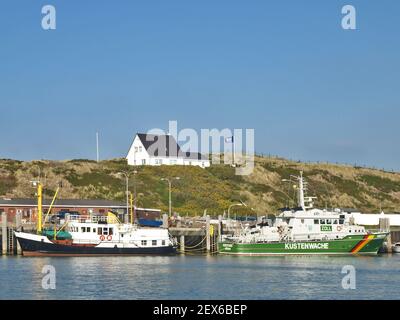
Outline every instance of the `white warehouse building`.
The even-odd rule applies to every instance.
[[[211,166],[208,157],[197,152],[188,152],[182,151],[173,136],[169,135],[157,135],[137,133],[133,141],[126,157],[129,165],[149,165],[153,166],[162,165],[184,165],[199,166],[203,168]]]

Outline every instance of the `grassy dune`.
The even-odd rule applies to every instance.
[[[302,169],[309,184],[309,195],[319,196],[315,203],[319,207],[349,207],[371,212],[378,212],[381,208],[386,211],[400,211],[400,173],[393,173],[377,170],[340,165],[326,164],[313,164],[294,162],[278,158],[256,157],[255,169],[250,176],[237,176],[230,166],[214,165],[206,169],[177,166],[137,167],[136,182],[139,206],[160,208],[164,211],[168,211],[168,185],[160,178],[179,176],[181,180],[173,180],[173,209],[183,215],[201,215],[206,208],[208,214],[221,214],[231,204],[241,199],[260,214],[271,213],[288,204],[293,205],[295,189],[290,185],[281,181],[292,174],[297,175]],[[52,161],[39,161],[25,162],[13,160],[0,160],[0,197],[33,197],[35,191],[29,182],[38,177],[38,167],[42,168],[42,180],[45,184],[45,196],[51,197],[59,182],[63,182],[59,198],[75,198],[125,200],[125,179],[117,174],[121,170],[132,170],[123,158],[97,162],[89,160]],[[254,213],[250,209],[235,207],[234,211],[238,214]],[[130,188],[133,192],[133,178],[130,178]]]

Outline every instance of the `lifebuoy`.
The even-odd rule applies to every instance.
[[[107,238],[108,241],[111,241],[112,240],[112,236],[110,235],[108,235]]]
[[[340,226],[337,226],[337,231],[341,231],[342,230],[342,226],[338,225]]]
[[[103,235],[101,235],[100,238],[101,241],[104,241],[105,240],[105,236]]]

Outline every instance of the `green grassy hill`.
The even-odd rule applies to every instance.
[[[292,175],[298,175],[300,170],[304,170],[304,175],[309,184],[309,195],[319,196],[315,204],[319,207],[349,207],[371,212],[378,212],[381,208],[386,211],[400,211],[400,173],[391,173],[377,170],[340,165],[326,164],[313,164],[294,162],[279,158],[257,157],[254,172],[248,176],[236,176],[233,168],[226,165],[214,165],[207,169],[185,166],[165,166],[153,167],[145,166],[137,168],[136,183],[139,206],[160,208],[164,211],[168,211],[168,185],[160,178],[178,176],[182,179],[173,181],[173,210],[183,215],[202,215],[205,208],[210,215],[221,214],[231,204],[241,200],[245,202],[259,214],[272,213],[289,203],[294,205],[294,188],[281,180]],[[128,167],[124,159],[115,159],[98,162],[87,160],[55,161],[41,161],[25,162],[13,160],[0,160],[0,197],[33,197],[35,191],[30,182],[37,178],[40,166],[45,187],[46,198],[52,196],[59,182],[63,182],[59,198],[111,199],[125,201],[125,179],[118,175],[119,171],[133,170],[133,167]],[[249,208],[237,207],[233,210],[238,214],[255,214]],[[130,178],[130,188],[133,192],[133,178]]]

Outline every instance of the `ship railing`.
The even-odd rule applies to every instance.
[[[90,223],[107,222],[108,217],[106,216],[87,215],[69,215],[68,217],[68,221],[73,222],[86,223]]]
[[[82,240],[74,239],[73,242],[75,244],[92,244],[109,243],[114,243],[116,244],[121,242],[117,240],[106,241],[94,240]]]

